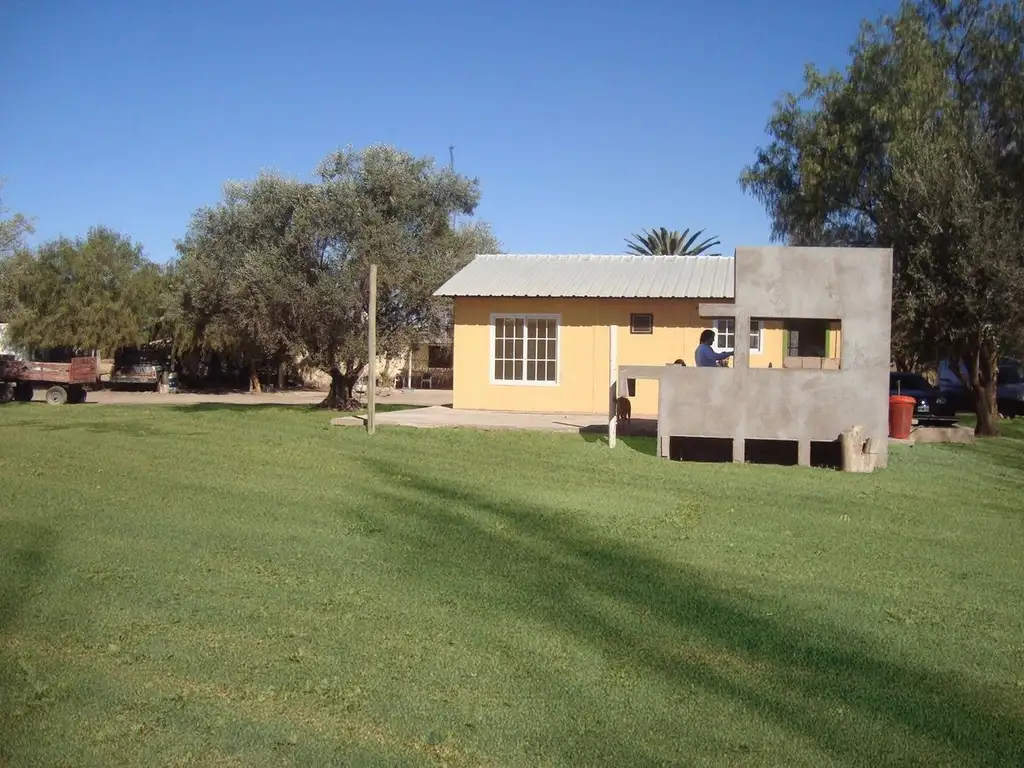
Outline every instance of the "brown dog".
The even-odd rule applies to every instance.
[[[629,424],[631,417],[631,402],[626,396],[620,396],[615,400],[616,422],[620,426],[624,423]]]

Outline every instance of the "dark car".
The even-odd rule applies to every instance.
[[[1005,417],[1012,418],[1024,415],[1024,364],[1017,360],[1009,358],[1000,358],[997,368],[996,394],[999,413]],[[940,365],[940,384],[944,395],[956,410],[974,411],[973,397],[965,389],[963,383],[950,368],[946,362]]]
[[[998,367],[997,380],[997,401],[1000,414],[1008,418],[1013,418],[1024,415],[1024,366],[1015,361],[1001,361]]]
[[[953,405],[944,393],[936,386],[928,382],[921,374],[913,373],[890,373],[890,395],[898,394],[913,397],[916,401],[914,412],[914,417],[921,423],[951,422],[956,420],[956,413]]]

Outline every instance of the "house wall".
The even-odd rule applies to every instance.
[[[711,320],[699,318],[699,300],[629,299],[459,298],[454,303],[455,340],[453,402],[455,408],[531,412],[602,413],[608,410],[609,360],[609,325],[618,325],[617,348],[619,365],[663,365],[682,357],[690,367],[694,365],[694,354],[702,330],[711,327]],[[495,314],[559,315],[558,384],[492,383],[492,319]],[[752,367],[781,367],[784,354],[782,321],[773,320],[765,324],[762,353],[751,355]],[[658,409],[658,385],[656,381],[636,381],[636,396],[631,398],[633,416],[655,417]],[[630,313],[651,313],[654,321],[652,334],[630,333]]]

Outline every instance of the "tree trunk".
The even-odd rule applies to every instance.
[[[251,362],[249,371],[250,389],[250,394],[261,394],[262,390],[261,383],[259,379],[255,362]]]
[[[998,425],[997,386],[996,388],[998,350],[982,343],[972,360],[973,370],[969,367],[971,390],[975,405],[976,421],[975,435],[981,437],[998,437],[1000,433]]]
[[[283,359],[279,362],[278,369],[278,376],[277,387],[279,391],[283,391],[285,389],[286,373],[286,363]]]
[[[335,410],[341,410],[350,411],[362,409],[362,404],[352,396],[352,390],[358,377],[340,373],[342,372],[336,367],[330,369],[331,385],[327,397],[320,403],[320,407]]]
[[[998,437],[1000,433],[998,425],[998,411],[996,399],[996,390],[995,383],[993,382],[987,386],[974,393],[975,399],[975,408],[977,420],[975,431],[975,436]]]

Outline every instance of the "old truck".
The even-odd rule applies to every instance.
[[[95,356],[81,357],[72,357],[69,362],[41,362],[18,360],[11,356],[0,357],[0,401],[11,399],[23,402],[32,400],[35,389],[45,389],[46,402],[53,405],[83,403],[86,399],[87,387],[94,385],[98,378],[98,363]]]

